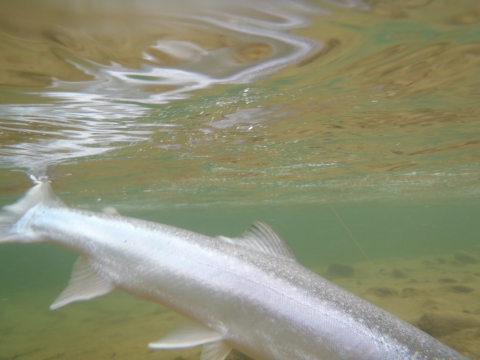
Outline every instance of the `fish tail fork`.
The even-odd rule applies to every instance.
[[[15,242],[37,242],[42,240],[34,236],[33,232],[28,231],[28,220],[29,216],[40,204],[50,206],[65,206],[61,200],[54,195],[50,187],[49,181],[45,179],[40,181],[35,179],[37,184],[25,193],[23,197],[13,204],[3,207],[0,211],[0,243]]]

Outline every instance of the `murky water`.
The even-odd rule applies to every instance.
[[[122,214],[175,225],[211,235],[239,235],[255,218],[267,222],[284,238],[302,263],[324,275],[330,263],[343,263],[355,267],[354,278],[331,277],[343,286],[413,323],[430,314],[461,321],[466,314],[479,323],[434,335],[472,358],[480,358],[480,264],[479,230],[480,156],[480,7],[477,1],[408,0],[329,1],[207,1],[161,2],[25,1],[0,4],[0,204],[10,204],[32,185],[27,174],[51,176],[55,192],[70,206],[93,210],[114,205]],[[169,352],[151,351],[145,347],[173,326],[178,317],[158,306],[117,293],[48,313],[48,306],[66,284],[75,255],[52,246],[9,244],[0,246],[0,359],[141,359],[198,358],[199,349]],[[393,299],[380,290],[390,286],[399,294]],[[474,259],[465,262],[465,251]]]

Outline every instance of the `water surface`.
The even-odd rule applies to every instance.
[[[122,214],[179,226],[210,235],[238,236],[255,219],[269,223],[287,242],[301,263],[325,276],[331,263],[347,264],[355,268],[354,278],[331,277],[337,283],[415,324],[427,313],[461,320],[464,315],[480,320],[480,264],[461,261],[465,252],[480,261],[479,235],[480,85],[480,8],[476,1],[413,0],[409,1],[242,1],[241,5],[228,1],[159,2],[24,1],[0,5],[0,204],[11,204],[33,184],[27,175],[50,176],[55,192],[70,206],[96,211],[114,205]],[[199,350],[164,352],[147,350],[146,344],[162,336],[179,318],[162,308],[118,293],[49,312],[48,307],[65,285],[76,255],[51,246],[10,244],[0,247],[0,359],[198,358]],[[480,325],[435,335],[472,358],[480,358]],[[385,296],[384,287],[392,287],[397,297]]]

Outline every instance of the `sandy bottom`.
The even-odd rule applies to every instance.
[[[476,251],[469,252],[459,251],[458,253],[442,256],[424,257],[412,259],[392,259],[352,265],[338,264],[331,264],[327,267],[314,270],[339,285],[414,325],[471,359],[480,359],[480,252]]]
[[[158,339],[182,320],[180,316],[156,304],[137,299],[121,292],[117,292],[86,302],[78,302],[54,311],[49,311],[48,307],[62,289],[50,289],[40,292],[30,292],[0,295],[0,360],[107,359],[124,360],[141,359],[198,360],[201,348],[174,350],[149,350],[147,344]],[[480,253],[459,252],[443,256],[427,257],[412,259],[389,259],[370,263],[344,264],[333,264],[314,270],[336,283],[409,322],[413,323],[471,359],[480,359]],[[228,359],[246,358],[238,353],[232,353]]]

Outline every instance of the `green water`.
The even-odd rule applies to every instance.
[[[12,204],[33,184],[26,174],[49,175],[54,190],[69,206],[96,211],[112,205],[125,215],[173,225],[210,235],[238,236],[256,219],[270,224],[288,244],[302,264],[324,275],[330,263],[349,264],[356,269],[355,279],[331,279],[413,323],[434,307],[439,314],[466,314],[480,319],[480,263],[462,263],[457,252],[466,252],[480,261],[479,192],[480,162],[480,7],[476,1],[386,1],[319,2],[303,11],[288,1],[261,5],[246,2],[240,8],[224,1],[214,12],[199,13],[196,6],[188,5],[180,10],[167,1],[161,11],[145,2],[134,5],[94,5],[88,2],[20,2],[24,5],[0,5],[0,205]],[[44,244],[3,244],[0,248],[0,359],[148,359],[198,358],[198,350],[163,352],[147,350],[146,344],[160,337],[179,319],[161,307],[117,293],[48,313],[48,306],[66,285],[76,254]],[[439,338],[475,360],[480,358],[479,327],[469,327]],[[422,295],[392,299],[371,296],[371,289],[382,287],[426,289]],[[449,294],[442,278],[451,278],[473,291]],[[387,276],[395,268],[409,273],[404,279]]]
[[[213,236],[221,235],[236,237],[246,230],[254,220],[261,220],[272,226],[288,244],[301,263],[310,268],[320,267],[335,262],[354,264],[367,261],[355,242],[356,240],[371,260],[400,257],[412,258],[428,255],[441,255],[453,253],[457,250],[478,251],[478,240],[480,233],[477,224],[480,205],[474,201],[442,202],[425,202],[421,203],[410,201],[394,202],[375,201],[324,205],[296,204],[284,207],[263,205],[230,207],[215,206],[208,209],[166,209],[157,211],[126,213],[125,215],[168,224]],[[3,246],[0,255],[2,290],[42,288],[51,284],[64,284],[68,278],[72,264],[77,256],[65,250],[42,244],[30,244],[26,245],[8,244]],[[331,205],[348,227],[347,231],[336,217]],[[351,238],[348,231],[354,235],[355,241]]]

